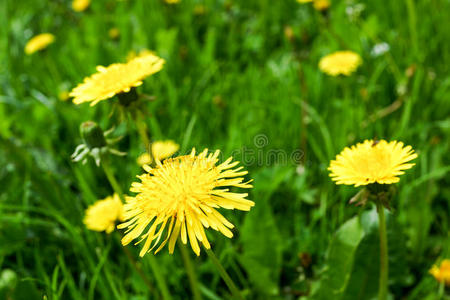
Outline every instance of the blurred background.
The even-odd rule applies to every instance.
[[[135,161],[145,150],[133,125],[114,98],[93,106],[73,104],[67,94],[99,65],[123,62],[146,48],[167,60],[163,70],[147,78],[138,91],[149,96],[145,114],[152,140],[172,139],[179,144],[181,155],[195,148],[221,149],[226,157],[233,155],[244,164],[255,184],[248,197],[257,203],[249,213],[222,211],[236,226],[232,240],[212,231],[208,235],[214,250],[247,299],[373,299],[378,289],[378,242],[376,216],[372,206],[357,207],[347,203],[359,189],[335,185],[328,176],[328,163],[345,147],[367,139],[399,140],[413,147],[419,155],[414,168],[401,177],[388,219],[390,289],[393,299],[438,299],[439,283],[427,272],[435,262],[450,256],[450,160],[450,2],[446,0],[362,1],[331,1],[329,7],[320,10],[315,3],[300,3],[294,0],[201,1],[183,0],[172,4],[157,0],[94,0],[84,11],[74,11],[69,0],[0,0],[0,299],[162,299],[157,280],[164,280],[172,299],[191,299],[191,293],[179,250],[170,256],[166,249],[151,259],[138,257],[139,247],[127,246],[131,258],[126,256],[120,243],[121,231],[106,234],[87,230],[82,221],[87,206],[114,193],[105,176],[92,160],[84,164],[72,162],[70,156],[81,141],[79,127],[82,122],[94,119],[104,130],[115,126],[115,136],[125,136],[115,147],[128,155],[114,158],[112,164],[122,188],[127,191],[142,169]],[[230,292],[204,253],[198,258],[191,252],[203,299],[231,299]],[[329,77],[318,69],[319,58],[338,50],[351,50],[362,56],[362,65],[350,76]],[[28,56],[24,51],[25,45],[32,37],[45,32],[52,33],[56,40],[45,49]],[[150,281],[146,283],[133,266],[133,259]],[[159,278],[152,273],[150,263],[156,263],[161,273]],[[355,221],[362,225],[363,231],[355,232]],[[285,153],[284,159],[270,153]]]

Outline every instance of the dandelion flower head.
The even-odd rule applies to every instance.
[[[27,43],[25,47],[25,53],[28,55],[32,54],[38,51],[45,49],[49,44],[53,43],[55,38],[53,34],[49,33],[43,33],[38,35],[37,35],[30,39]]]
[[[390,184],[399,182],[399,175],[402,175],[404,170],[409,169],[416,164],[408,162],[418,157],[411,146],[406,146],[401,142],[394,141],[388,142],[384,140],[377,142],[370,140],[366,140],[362,143],[359,143],[355,146],[345,148],[330,164],[329,169],[331,178],[338,184],[353,185],[357,186],[366,185],[374,183],[385,184]]]
[[[163,141],[156,141],[151,144],[152,153],[153,159],[161,161],[171,156],[176,152],[179,150],[179,145],[173,141],[171,140],[167,140]],[[138,164],[142,166],[143,165],[152,163],[152,157],[147,153],[143,153],[137,160]]]
[[[450,259],[445,259],[441,262],[440,266],[434,265],[429,271],[432,276],[439,282],[444,282],[445,285],[450,286]]]
[[[334,53],[333,53],[322,58],[319,63],[319,68],[325,73],[332,76],[336,76],[341,74],[347,76],[354,72],[362,62],[361,57],[357,53],[350,51],[339,51]]]
[[[327,10],[330,6],[330,1],[328,0],[314,0],[314,1],[313,5],[316,10],[321,11]]]
[[[100,200],[89,206],[85,213],[85,216],[83,221],[87,228],[94,231],[105,231],[110,234],[114,230],[116,221],[124,221],[124,216],[123,205],[118,195],[114,194],[113,196],[110,196],[102,200]]]
[[[81,12],[87,9],[89,6],[91,2],[91,0],[73,0],[72,3],[72,9],[77,12]]]
[[[159,252],[168,242],[169,253],[173,253],[175,244],[179,236],[185,245],[189,237],[190,246],[196,254],[200,254],[199,242],[208,250],[210,245],[204,229],[210,227],[230,238],[234,235],[230,229],[234,227],[223,215],[218,212],[218,208],[233,209],[249,211],[255,202],[246,199],[248,193],[237,193],[229,191],[231,187],[246,188],[251,188],[250,181],[244,182],[243,176],[248,173],[241,167],[235,168],[239,162],[232,162],[232,157],[217,166],[219,151],[208,154],[207,149],[197,155],[194,148],[189,155],[166,159],[162,163],[158,160],[155,168],[143,166],[147,173],[137,177],[142,181],[133,183],[130,191],[138,194],[133,197],[128,197],[125,206],[125,216],[126,222],[117,227],[122,228],[128,228],[122,241],[123,245],[129,244],[132,240],[140,238],[137,243],[145,242],[139,254],[142,256],[156,248],[155,253]]]
[[[161,58],[153,54],[149,54],[136,57],[126,63],[116,63],[106,67],[100,66],[96,67],[98,72],[89,77],[84,79],[84,82],[80,84],[71,91],[70,96],[74,97],[73,102],[79,104],[86,102],[91,102],[91,107],[100,101],[108,99],[119,93],[127,93],[134,87],[140,86],[144,78],[161,70],[165,61]]]

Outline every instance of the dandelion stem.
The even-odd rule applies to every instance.
[[[154,256],[151,254],[149,255],[148,256],[148,261],[149,263],[156,280],[158,287],[161,292],[162,296],[164,300],[170,300],[172,299],[170,294],[165,280],[163,275],[162,275],[160,271],[160,267],[158,266]]]
[[[379,201],[377,201],[377,209],[379,220],[380,249],[380,270],[379,285],[379,289],[378,300],[387,300],[388,284],[388,252],[385,215],[383,204]]]
[[[438,295],[438,299],[440,300],[444,299],[445,286],[445,282],[443,281],[442,281],[439,286]]]
[[[415,4],[413,0],[406,0],[406,4],[408,15],[408,24],[411,37],[412,48],[416,57],[416,59],[419,53],[417,29],[416,23],[417,25],[416,11]]]
[[[306,162],[307,140],[308,126],[307,119],[308,115],[306,109],[308,98],[308,88],[302,66],[303,66],[299,55],[298,55],[299,67],[298,76],[299,78],[301,91],[304,102],[301,106],[301,114],[300,118],[301,122],[300,147],[299,151],[303,151],[303,155],[301,159],[300,166]]]
[[[199,290],[199,286],[197,277],[194,268],[193,264],[185,245],[179,242],[179,246],[183,260],[188,277],[191,289],[193,294],[193,298],[196,300],[201,300],[202,298]]]
[[[219,272],[220,275],[232,293],[235,299],[244,300],[244,299],[237,287],[220,262],[211,249],[206,249],[205,247],[206,252],[213,263]]]
[[[155,290],[152,284],[149,279],[146,275],[142,269],[137,263],[133,256],[130,252],[127,247],[122,247],[122,248],[124,252],[131,264],[134,268],[138,274],[140,276],[147,286],[150,292],[153,293]]]
[[[149,137],[146,122],[145,124],[144,118],[142,112],[138,111],[136,113],[135,121],[138,131],[139,134],[147,152],[150,156],[152,162],[153,161],[150,138]]]
[[[106,176],[114,191],[119,196],[123,203],[125,201],[124,195],[122,189],[116,179],[109,164],[109,161],[107,157],[103,156],[101,162],[102,167]]]

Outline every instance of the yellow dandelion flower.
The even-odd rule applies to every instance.
[[[114,194],[113,196],[110,196],[102,200],[100,200],[89,206],[85,213],[85,216],[83,221],[87,228],[94,231],[107,231],[105,232],[110,233],[114,230],[116,221],[124,221],[124,214],[123,205],[118,195]]]
[[[366,140],[350,148],[346,147],[330,164],[329,169],[331,178],[338,184],[342,184],[360,186],[374,183],[385,184],[390,184],[398,182],[400,180],[397,176],[404,174],[403,170],[409,169],[416,164],[412,163],[406,163],[418,157],[411,146],[406,146],[401,142],[393,141],[388,143],[384,140],[377,142],[370,140]]]
[[[91,0],[73,0],[72,3],[72,9],[77,12],[81,12],[87,9],[89,6],[91,2]]]
[[[328,0],[314,0],[314,1],[313,5],[315,9],[319,11],[323,11],[328,9],[330,5],[330,1]]]
[[[119,63],[113,64],[107,67],[100,66],[96,67],[98,72],[89,77],[84,79],[84,82],[80,84],[71,91],[70,96],[74,97],[73,102],[79,104],[90,101],[92,106],[103,100],[108,99],[119,93],[128,92],[134,87],[140,86],[144,78],[161,70],[165,61],[161,58],[152,54],[137,57],[126,63]]]
[[[168,4],[176,4],[180,2],[180,0],[163,0]]]
[[[49,44],[53,43],[55,38],[53,34],[49,33],[43,33],[38,35],[37,35],[30,39],[27,43],[25,47],[25,52],[28,56],[29,55],[35,52],[45,49]]]
[[[152,156],[157,160],[161,161],[171,156],[176,152],[179,150],[179,145],[173,141],[171,140],[167,140],[165,141],[156,141],[151,144],[152,152]],[[138,164],[142,166],[143,165],[152,163],[152,159],[148,153],[145,153],[140,156],[139,156],[137,160]]]
[[[355,71],[362,62],[361,57],[357,53],[350,51],[338,51],[322,58],[319,63],[319,68],[325,73],[332,76],[336,76],[340,74],[348,76]]]
[[[112,39],[114,40],[115,39],[119,38],[120,34],[120,32],[118,28],[116,27],[112,27],[114,28],[110,28],[108,32],[108,36]]]
[[[155,168],[144,166],[147,173],[137,177],[142,181],[133,183],[130,191],[138,194],[134,197],[128,197],[125,206],[125,223],[119,225],[118,228],[128,228],[122,240],[123,245],[127,245],[133,240],[140,237],[139,242],[145,241],[140,253],[140,257],[151,251],[159,244],[155,254],[160,251],[168,242],[169,252],[173,253],[175,244],[180,234],[181,240],[186,245],[189,236],[190,244],[194,252],[199,256],[200,252],[199,242],[208,250],[210,246],[204,228],[211,228],[231,238],[234,234],[229,230],[234,227],[229,221],[218,212],[217,208],[234,209],[249,211],[255,202],[246,199],[248,193],[238,193],[230,192],[230,187],[251,188],[250,181],[244,182],[243,176],[247,174],[241,167],[233,169],[240,162],[233,162],[231,157],[217,166],[219,151],[208,154],[206,149],[196,156],[194,148],[189,155],[166,159],[161,164],[158,160]],[[165,228],[167,232],[164,239],[159,245]],[[147,228],[146,233],[142,233]]]
[[[141,166],[149,164],[153,161],[152,160],[149,154],[148,153],[144,153],[140,155],[137,159],[137,163]]]
[[[430,273],[437,281],[442,283],[442,281],[445,285],[450,286],[450,259],[444,259],[441,263],[439,267],[435,265],[430,269]]]
[[[179,145],[173,141],[171,140],[167,140],[165,141],[157,141],[153,143],[152,144],[152,149],[153,157],[157,160],[162,160],[169,157],[179,150]]]

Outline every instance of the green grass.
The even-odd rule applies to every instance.
[[[161,299],[161,280],[173,299],[190,299],[191,291],[179,248],[170,256],[165,249],[154,257],[138,258],[139,247],[126,247],[149,280],[146,284],[122,249],[119,230],[109,235],[88,231],[82,223],[85,208],[96,200],[112,194],[112,189],[102,171],[91,161],[84,165],[71,163],[70,155],[81,141],[78,127],[83,121],[94,120],[105,129],[117,125],[116,133],[125,137],[116,147],[129,155],[113,159],[112,166],[123,190],[127,190],[140,170],[135,158],[145,150],[130,119],[122,119],[114,99],[91,107],[58,100],[59,92],[70,90],[95,70],[95,66],[125,61],[130,50],[151,49],[168,61],[163,70],[145,81],[139,92],[155,96],[157,100],[147,103],[146,119],[153,139],[173,139],[180,144],[182,154],[195,148],[222,149],[225,157],[232,154],[244,162],[255,185],[249,196],[257,204],[250,212],[228,211],[223,212],[236,226],[231,240],[214,231],[207,233],[215,253],[247,299],[369,299],[376,296],[378,285],[378,240],[372,204],[358,208],[347,203],[359,189],[335,185],[328,176],[328,162],[345,147],[370,138],[402,141],[417,150],[416,166],[401,177],[388,219],[390,275],[389,289],[395,299],[438,299],[439,285],[427,272],[438,259],[450,257],[450,163],[448,154],[450,150],[450,2],[443,0],[365,1],[362,13],[351,20],[345,11],[351,1],[334,1],[327,16],[293,0],[202,1],[186,0],[170,6],[156,0],[94,1],[88,11],[75,14],[70,8],[70,1],[22,1],[2,0],[0,7],[0,299],[79,299]],[[189,250],[200,284],[199,289],[204,299],[230,299],[231,295],[204,251],[198,258]],[[353,76],[342,78],[329,77],[319,71],[317,65],[322,56],[341,49],[351,49],[362,56],[363,64]],[[44,51],[25,57],[23,49],[30,37],[41,32],[52,32],[57,40]],[[281,150],[289,154],[298,149],[303,152],[304,172],[296,172],[297,165],[291,161],[248,161],[259,156],[267,158],[271,150]],[[390,44],[390,51],[378,57],[371,55],[372,47],[381,41]],[[107,32],[114,26],[120,30],[120,39],[111,41]],[[263,148],[255,144],[255,137],[263,136],[268,142]],[[289,40],[284,33],[287,26],[293,29],[293,39]],[[203,4],[205,14],[194,14],[195,7]],[[154,263],[159,274],[152,272]]]

